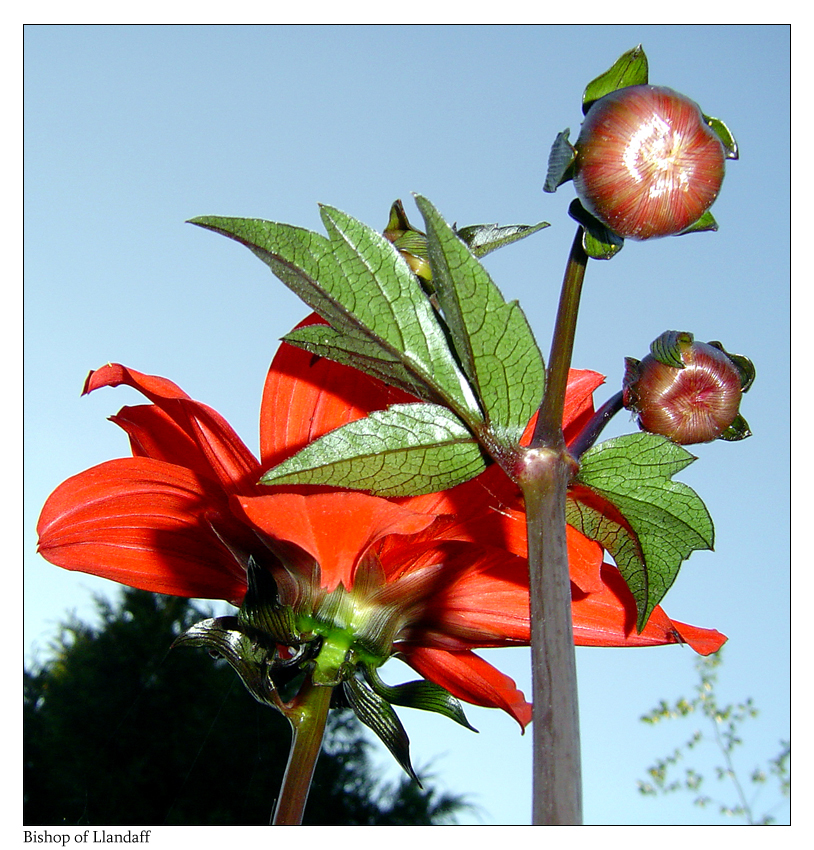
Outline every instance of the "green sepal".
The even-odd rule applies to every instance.
[[[644,628],[650,615],[677,577],[681,564],[694,550],[713,549],[714,529],[710,515],[700,497],[688,485],[671,480],[673,475],[694,461],[695,457],[665,437],[644,432],[611,439],[591,448],[581,457],[581,465],[570,494],[568,522],[599,543],[613,556],[636,601],[638,632]]]
[[[728,352],[719,341],[710,341],[708,344],[716,348],[725,354],[739,372],[741,384],[741,391],[745,393],[751,388],[756,376],[756,370],[752,361],[745,356]]]
[[[295,620],[295,615],[291,607],[280,603],[276,583],[270,571],[259,567],[250,555],[247,567],[247,591],[237,615],[238,620],[243,630],[261,636],[269,636],[273,641],[289,646],[295,646],[300,643],[299,634]]]
[[[202,647],[226,660],[238,674],[249,692],[259,702],[281,710],[281,700],[271,674],[272,670],[272,651],[257,640],[243,632],[236,616],[208,619],[194,625],[175,640],[172,647],[183,646]]]
[[[487,467],[477,440],[465,424],[446,408],[432,404],[416,403],[394,405],[383,411],[374,411],[369,416],[344,425],[312,442],[295,455],[268,471],[261,479],[262,484],[292,484],[327,485],[367,491],[380,496],[418,495],[447,489],[475,477]]]
[[[702,214],[700,218],[676,235],[683,235],[696,232],[716,232],[719,228],[717,221],[709,210]]]
[[[684,349],[692,344],[694,339],[693,334],[689,332],[668,331],[664,332],[650,344],[650,352],[656,360],[668,366],[681,369],[685,368],[682,353]]]
[[[591,106],[598,100],[608,94],[619,89],[637,85],[643,85],[648,83],[649,75],[647,58],[641,44],[625,53],[616,61],[612,67],[589,83],[583,94],[583,114],[587,114]]]
[[[194,218],[191,223],[225,235],[247,246],[290,288],[339,332],[368,337],[371,344],[381,347],[386,357],[400,360],[411,374],[452,408],[473,420],[480,415],[475,399],[447,344],[444,330],[421,284],[396,248],[382,236],[360,222],[333,208],[321,207],[321,214],[331,239],[297,227],[259,220],[207,217]]]
[[[471,225],[458,229],[453,227],[453,232],[464,242],[475,257],[481,258],[498,249],[521,240],[551,225],[547,222],[542,221],[534,225],[513,225],[501,226],[496,224],[478,225]]]
[[[526,317],[516,301],[506,302],[486,270],[427,199],[416,195],[416,202],[425,220],[428,238],[429,253],[437,299],[446,321],[456,354],[475,392],[486,421],[482,431],[476,421],[467,423],[491,448],[497,447],[510,451],[514,451],[529,420],[541,403],[545,376],[543,360]]]
[[[745,418],[739,413],[730,425],[717,439],[733,442],[743,440],[753,435]]]
[[[410,758],[410,744],[408,735],[391,705],[382,697],[375,693],[367,683],[355,676],[345,680],[342,684],[344,695],[359,720],[373,730],[407,774],[421,786],[420,780],[413,769]]]
[[[549,154],[547,174],[543,189],[546,193],[554,193],[559,186],[573,178],[573,167],[578,153],[569,140],[570,129],[568,128],[557,135]]]
[[[587,211],[576,198],[569,206],[569,215],[583,227],[583,247],[587,255],[592,258],[602,260],[609,260],[618,253],[624,245],[624,238],[620,236],[611,230]]]
[[[365,678],[372,689],[389,703],[416,709],[438,713],[473,731],[478,732],[468,721],[459,700],[442,687],[428,680],[417,680],[390,687],[381,680],[374,668],[364,667],[363,671]]]
[[[736,160],[740,157],[737,143],[732,133],[725,123],[720,119],[704,115],[703,119],[718,137],[725,149],[727,159]]]

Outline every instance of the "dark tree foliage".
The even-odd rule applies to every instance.
[[[24,824],[33,825],[137,826],[142,825],[267,825],[288,755],[290,729],[284,717],[253,700],[229,666],[199,650],[169,648],[175,638],[190,625],[212,614],[187,600],[125,589],[117,606],[98,600],[100,626],[72,621],[62,627],[48,662],[24,673]],[[461,796],[443,794],[426,785],[423,790],[406,778],[389,785],[377,778],[369,758],[368,743],[356,718],[343,711],[332,711],[303,823],[314,825],[398,825],[450,823],[467,805]]]

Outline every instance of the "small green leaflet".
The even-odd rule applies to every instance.
[[[582,457],[580,469],[570,493],[566,511],[568,523],[599,543],[613,556],[636,601],[638,613],[637,631],[644,629],[650,615],[677,577],[681,564],[694,550],[713,549],[714,531],[711,518],[701,499],[690,487],[670,479],[696,459],[688,451],[659,435],[639,433],[608,440],[592,448]]]
[[[373,690],[368,683],[357,677],[351,677],[343,681],[342,686],[345,697],[359,720],[373,730],[408,775],[422,788],[420,781],[411,764],[409,738],[401,722],[389,702]]]
[[[511,225],[501,226],[496,224],[480,225],[471,225],[459,229],[453,228],[457,236],[467,245],[474,256],[480,258],[500,248],[525,238],[549,226],[548,222],[540,222],[534,225]]]
[[[264,484],[298,484],[327,485],[367,491],[375,495],[392,496],[418,495],[447,489],[474,477],[486,468],[486,461],[475,438],[465,425],[449,410],[439,405],[416,403],[395,405],[343,426],[310,443],[299,452],[265,474],[260,481]]]
[[[468,721],[460,702],[442,687],[428,680],[411,681],[395,686],[390,686],[383,682],[374,667],[363,667],[363,675],[374,692],[391,704],[438,713],[451,719],[472,731],[477,731]]]
[[[573,178],[573,168],[577,154],[576,150],[569,140],[570,129],[567,128],[557,136],[550,151],[546,178],[543,188],[544,192],[553,193],[562,184]]]

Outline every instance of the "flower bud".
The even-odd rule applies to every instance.
[[[704,443],[715,439],[738,440],[750,436],[748,425],[739,412],[742,393],[748,390],[754,377],[754,368],[747,358],[726,353],[719,343],[694,342],[692,334],[667,331],[652,344],[650,354],[640,361],[626,357],[626,371],[623,386],[623,405],[638,415],[638,425],[644,430],[662,435],[679,444]]]
[[[581,202],[589,212],[620,236],[639,240],[678,234],[698,222],[717,197],[724,177],[725,159],[736,157],[736,151],[725,147],[720,136],[710,126],[697,104],[669,88],[646,85],[635,85],[615,90],[597,100],[588,111],[577,141],[573,180]]]

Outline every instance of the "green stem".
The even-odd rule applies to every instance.
[[[566,492],[575,463],[565,448],[562,425],[566,389],[572,354],[581,289],[588,258],[582,247],[583,230],[578,228],[564,277],[548,368],[545,393],[531,445],[525,456],[519,482],[526,502],[530,588],[533,711],[533,824],[582,824],[582,798],[578,704],[565,515]]]
[[[301,825],[316,762],[321,749],[332,693],[332,687],[314,685],[309,678],[305,682],[296,699],[288,708],[286,714],[293,728],[293,735],[289,758],[272,821],[273,825]]]

